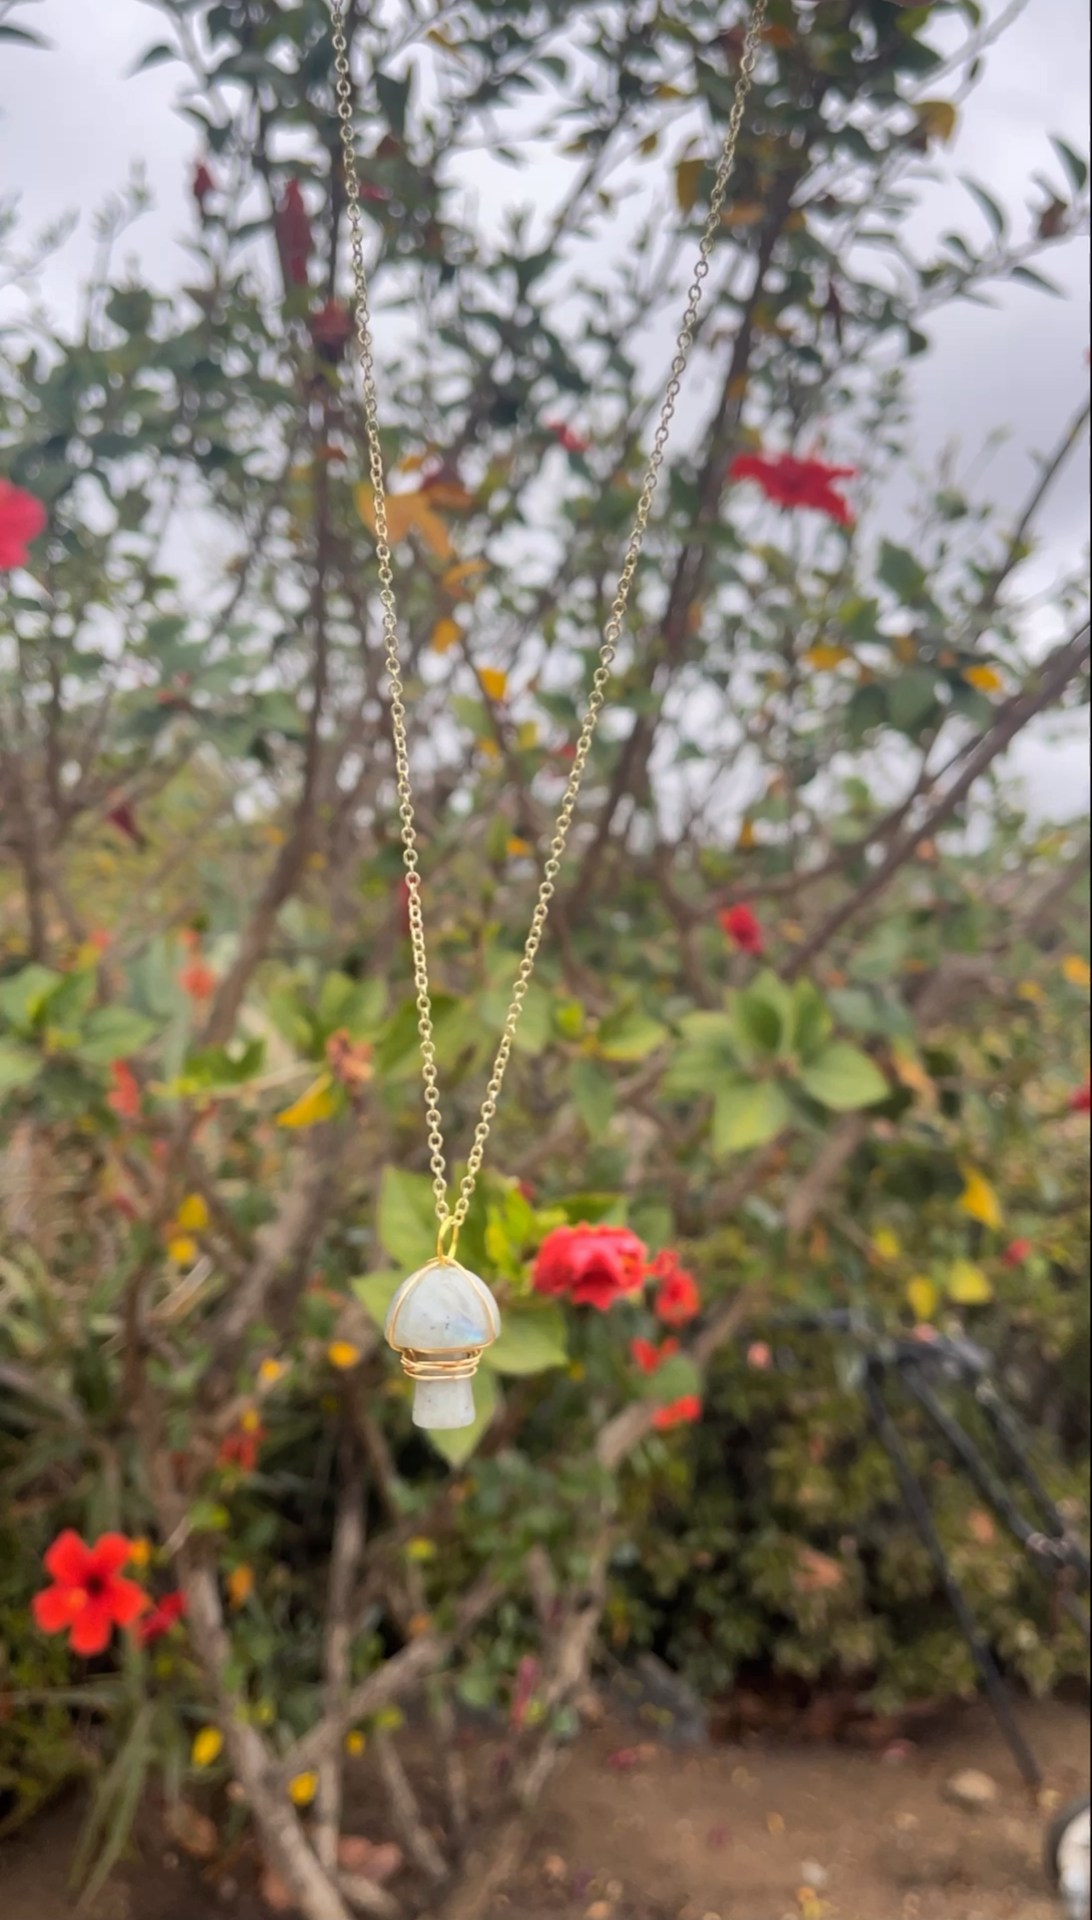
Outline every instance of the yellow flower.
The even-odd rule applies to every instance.
[[[436,1542],[426,1537],[411,1538],[406,1544],[405,1551],[406,1556],[410,1561],[419,1563],[433,1559],[437,1551]]]
[[[446,615],[436,622],[431,635],[431,647],[442,655],[458,642],[462,636],[462,630],[458,622]]]
[[[327,1348],[327,1357],[331,1365],[340,1370],[347,1370],[356,1365],[361,1356],[360,1349],[348,1341],[333,1341]]]
[[[346,1736],[344,1744],[346,1753],[354,1757],[358,1757],[366,1750],[366,1737],[363,1732],[358,1729],[353,1729]]]
[[[1036,1004],[1044,1001],[1046,997],[1045,991],[1039,983],[1031,979],[1025,979],[1018,984],[1016,990],[1018,997],[1030,1003]]]
[[[227,1580],[227,1589],[232,1607],[237,1609],[243,1606],[253,1590],[255,1579],[253,1568],[247,1564],[241,1564],[232,1570]]]
[[[501,748],[497,741],[491,737],[481,736],[476,742],[479,752],[488,759],[498,759],[501,754]]]
[[[504,699],[507,687],[507,675],[504,671],[489,667],[483,667],[479,672],[479,678],[483,689],[489,699],[499,701]]]
[[[1062,971],[1065,978],[1069,983],[1079,988],[1088,989],[1092,981],[1092,970],[1082,956],[1075,954],[1066,956],[1062,963]]]
[[[211,1766],[219,1756],[223,1748],[223,1735],[217,1727],[205,1726],[195,1735],[191,1750],[191,1760],[194,1767],[203,1768]]]
[[[1002,1224],[1002,1211],[996,1192],[990,1183],[983,1175],[972,1169],[967,1171],[965,1188],[960,1198],[960,1206],[969,1216],[992,1229],[999,1229]]]
[[[266,1357],[261,1363],[258,1370],[258,1379],[260,1384],[268,1388],[276,1384],[288,1369],[286,1363],[271,1357]]]
[[[841,645],[833,643],[818,643],[805,651],[802,657],[803,663],[818,671],[831,671],[848,659],[852,657],[848,649]]]
[[[528,750],[536,746],[538,739],[538,730],[537,723],[533,721],[526,721],[519,724],[517,731],[517,744],[521,749]]]
[[[288,1790],[289,1796],[296,1806],[301,1807],[309,1805],[314,1798],[318,1783],[318,1773],[312,1769],[295,1776],[289,1783]]]
[[[881,1228],[872,1235],[872,1246],[877,1255],[884,1260],[895,1260],[901,1252],[901,1244],[894,1232],[886,1228]]]
[[[948,1297],[957,1305],[979,1305],[988,1303],[992,1299],[993,1291],[991,1282],[981,1267],[965,1259],[957,1259],[950,1267],[947,1282]]]
[[[977,665],[963,670],[962,677],[965,682],[977,690],[987,694],[1003,691],[1004,682],[995,668],[987,665]]]
[[[331,1093],[332,1077],[331,1073],[324,1073],[288,1108],[278,1115],[276,1124],[281,1127],[300,1129],[308,1128],[328,1118],[332,1112],[334,1103]]]
[[[258,1431],[261,1424],[260,1416],[256,1408],[250,1407],[244,1410],[240,1418],[240,1426],[244,1432],[253,1433]]]
[[[151,1557],[152,1549],[150,1541],[146,1537],[140,1536],[131,1542],[129,1558],[129,1564],[136,1569],[142,1569],[148,1566]]]
[[[176,1224],[181,1233],[199,1232],[208,1226],[209,1219],[208,1207],[201,1194],[190,1194],[181,1202],[176,1218]]]
[[[918,1322],[928,1322],[933,1318],[939,1299],[938,1291],[934,1283],[928,1276],[916,1275],[908,1283],[906,1289],[906,1298]]]
[[[506,842],[506,853],[512,857],[525,857],[531,854],[532,848],[529,842],[518,836],[511,836]]]
[[[178,1235],[170,1239],[167,1244],[167,1251],[170,1258],[174,1263],[180,1266],[190,1265],[196,1260],[199,1250],[195,1241],[187,1235]]]

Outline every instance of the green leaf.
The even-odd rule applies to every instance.
[[[739,1081],[721,1087],[716,1094],[713,1123],[713,1151],[725,1154],[744,1151],[768,1143],[791,1122],[794,1110],[783,1089],[774,1081],[756,1083]]]
[[[476,1417],[472,1425],[466,1428],[428,1432],[428,1437],[434,1447],[453,1468],[459,1468],[470,1458],[494,1419],[499,1397],[495,1372],[480,1368],[473,1381],[473,1389]]]
[[[677,1354],[665,1361],[654,1373],[643,1378],[641,1384],[641,1398],[662,1405],[668,1405],[681,1398],[692,1395],[700,1395],[702,1386],[701,1377],[693,1363],[681,1354]]]
[[[728,1014],[702,1011],[686,1015],[679,1024],[684,1039],[668,1065],[662,1084],[664,1093],[669,1097],[683,1097],[714,1090],[726,1074],[738,1068],[739,1063],[736,1045],[736,1030],[732,1019]]]
[[[832,1027],[832,1018],[827,1006],[811,981],[801,980],[794,987],[791,1025],[788,1037],[792,1051],[804,1060],[810,1058],[826,1042]]]
[[[52,46],[51,42],[29,29],[11,24],[0,24],[0,42],[9,42],[22,44],[46,50]]]
[[[662,1024],[636,1008],[629,1008],[610,1015],[601,1022],[596,1033],[597,1051],[606,1059],[620,1061],[635,1061],[645,1058],[667,1039],[667,1030]]]
[[[912,732],[937,705],[935,675],[925,668],[911,668],[897,676],[890,684],[888,692],[888,708],[892,724],[902,732]]]
[[[599,1139],[604,1135],[613,1113],[615,1101],[614,1084],[609,1074],[594,1060],[582,1058],[573,1063],[569,1077],[575,1106],[581,1120],[592,1139]]]
[[[388,1166],[383,1172],[379,1200],[377,1227],[380,1241],[391,1258],[403,1266],[407,1275],[435,1256],[438,1228],[431,1182],[427,1176]]]
[[[151,47],[129,71],[128,77],[133,77],[145,71],[178,58],[178,53],[176,49],[164,43],[159,43]]]
[[[1064,290],[1044,275],[1025,265],[1019,264],[1010,269],[1008,279],[1028,286],[1038,291],[1045,292],[1053,297],[1065,297]]]
[[[350,1283],[351,1291],[363,1305],[372,1320],[380,1329],[384,1327],[388,1310],[398,1288],[407,1276],[407,1272],[391,1269],[356,1277]]]
[[[1000,206],[984,188],[968,176],[961,176],[962,183],[972,195],[984,214],[995,236],[999,239],[1003,237],[1006,226],[1006,217]]]
[[[1051,135],[1050,140],[1063,165],[1076,194],[1081,194],[1088,180],[1089,170],[1087,162],[1079,155],[1059,136]]]
[[[746,989],[733,996],[731,1010],[734,1029],[739,1040],[752,1057],[773,1058],[781,1047],[792,1018],[792,998],[790,990],[767,969]]]
[[[847,1042],[835,1041],[825,1046],[801,1070],[800,1081],[807,1093],[821,1105],[838,1112],[851,1111],[874,1104],[888,1097],[890,1090],[883,1076],[867,1055]]]
[[[19,1087],[30,1084],[37,1076],[44,1064],[42,1056],[31,1049],[6,1040],[0,1040],[0,1098]]]
[[[64,981],[63,975],[36,962],[28,965],[0,982],[0,1013],[13,1023],[25,1027],[32,1026],[45,1007],[51,995]]]
[[[880,579],[906,603],[910,603],[920,595],[926,586],[928,575],[914,557],[905,549],[885,540],[881,544],[880,557],[877,569]]]
[[[105,1065],[116,1059],[125,1059],[140,1051],[158,1032],[157,1024],[148,1017],[131,1009],[111,1006],[97,1009],[88,1019],[76,1050],[81,1058],[92,1064]]]
[[[536,1374],[568,1363],[566,1322],[562,1309],[551,1305],[540,1308],[507,1308],[503,1316],[501,1333],[494,1345],[485,1349],[481,1362],[501,1374],[517,1376]]]

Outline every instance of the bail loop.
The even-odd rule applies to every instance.
[[[446,1263],[454,1260],[459,1234],[460,1223],[454,1214],[447,1214],[440,1223],[437,1239],[437,1260]]]

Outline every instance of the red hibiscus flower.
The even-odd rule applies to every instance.
[[[46,511],[39,499],[0,478],[0,571],[25,566],[28,560],[27,547],[45,528],[47,517]]]
[[[674,1327],[684,1326],[700,1312],[701,1300],[699,1288],[693,1276],[680,1265],[677,1254],[664,1250],[652,1264],[651,1272],[661,1282],[655,1301],[656,1316],[663,1324]]]
[[[698,1395],[689,1394],[655,1411],[651,1423],[656,1430],[666,1431],[680,1425],[694,1423],[700,1419],[702,1411],[702,1402]]]
[[[1071,1094],[1068,1101],[1069,1111],[1076,1113],[1088,1113],[1092,1107],[1092,1081],[1086,1081],[1084,1085]]]
[[[1021,1266],[1027,1259],[1032,1251],[1032,1242],[1026,1238],[1017,1238],[1010,1242],[1005,1249],[1002,1257],[1005,1264],[1011,1267]]]
[[[630,1342],[631,1357],[641,1372],[647,1375],[654,1374],[664,1362],[678,1351],[678,1340],[669,1337],[659,1346],[638,1336]]]
[[[581,1224],[556,1228],[543,1240],[534,1265],[532,1283],[536,1290],[547,1295],[568,1295],[575,1304],[587,1304],[605,1312],[616,1299],[638,1291],[644,1282],[648,1249],[631,1230],[617,1226]]]
[[[175,1590],[165,1595],[139,1623],[136,1629],[137,1638],[142,1645],[146,1645],[163,1636],[183,1617],[186,1611],[186,1596],[181,1590]]]
[[[733,460],[729,469],[730,480],[754,480],[772,502],[786,509],[804,508],[823,512],[843,526],[853,526],[853,516],[849,504],[833,485],[834,481],[853,477],[857,469],[830,465],[817,459],[801,458],[786,453],[775,456],[742,453]]]
[[[55,1583],[34,1596],[32,1604],[36,1623],[44,1633],[68,1632],[71,1650],[85,1656],[101,1653],[109,1643],[114,1627],[129,1627],[148,1606],[148,1597],[138,1585],[120,1576],[120,1569],[131,1558],[132,1542],[120,1534],[103,1534],[91,1547],[71,1528],[62,1532],[46,1552],[43,1563]]]
[[[123,1060],[114,1060],[110,1066],[113,1085],[106,1102],[109,1108],[123,1119],[134,1119],[139,1116],[141,1105],[140,1087],[128,1063]]]
[[[216,975],[203,961],[196,960],[179,972],[178,979],[183,991],[193,1000],[199,1002],[210,998],[217,985]]]
[[[576,433],[564,423],[556,420],[544,422],[546,429],[566,452],[579,455],[587,452],[591,442]]]
[[[724,910],[718,916],[720,925],[728,939],[741,951],[757,957],[765,951],[765,938],[761,924],[751,907],[741,904]]]
[[[290,180],[286,185],[281,203],[275,215],[275,231],[286,281],[292,285],[305,286],[308,280],[308,266],[313,247],[313,237],[309,219],[298,181]]]

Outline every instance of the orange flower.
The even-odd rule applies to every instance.
[[[216,975],[203,961],[195,960],[181,970],[178,976],[179,983],[185,993],[196,1002],[201,1002],[211,997],[217,983]]]
[[[141,1094],[139,1085],[128,1063],[123,1060],[115,1060],[109,1065],[113,1085],[106,1099],[107,1106],[122,1119],[134,1119],[139,1116],[141,1107]]]

